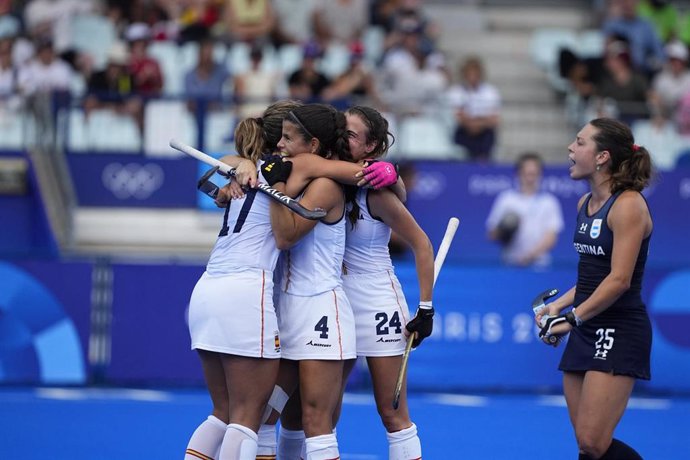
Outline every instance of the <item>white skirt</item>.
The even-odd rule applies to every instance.
[[[280,358],[280,340],[278,324],[272,297],[273,293],[272,273],[258,269],[249,269],[239,272],[214,277],[205,272],[196,284],[191,296],[188,318],[192,349],[199,349],[240,356],[264,358]]]
[[[353,274],[343,275],[343,287],[352,307],[355,316],[357,351],[357,356],[374,357],[397,356],[404,354],[406,339],[404,333],[404,328],[410,318],[408,306],[399,281],[391,270],[378,273],[370,274]]]
[[[337,288],[315,296],[299,296],[281,293],[278,300],[278,313],[282,344],[282,358],[294,360],[343,360],[356,358],[355,330],[353,313],[347,298],[341,288]]]

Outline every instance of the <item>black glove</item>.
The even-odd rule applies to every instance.
[[[261,171],[268,184],[271,186],[279,182],[286,182],[292,170],[292,162],[288,161],[283,161],[281,156],[275,155],[265,160],[261,167]]]
[[[433,321],[434,311],[433,307],[427,308],[419,307],[414,318],[407,323],[406,328],[410,333],[418,332],[412,344],[413,348],[417,348],[423,340],[431,335],[433,328]]]
[[[549,344],[557,347],[561,340],[564,338],[565,334],[556,335],[551,332],[554,327],[559,324],[569,322],[565,315],[560,315],[558,316],[554,316],[548,317],[545,321],[542,319],[544,325],[541,329],[539,333],[539,338],[543,341]]]

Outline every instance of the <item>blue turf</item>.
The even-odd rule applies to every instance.
[[[71,460],[182,459],[187,440],[197,424],[207,416],[210,402],[203,390],[167,391],[132,390],[0,388],[0,459],[7,460]],[[410,399],[411,413],[419,428],[425,459],[577,459],[576,449],[562,398],[530,395],[469,396],[453,395],[413,395]],[[690,399],[634,398],[615,435],[634,446],[646,460],[673,460],[690,459],[690,448],[685,440],[690,426]],[[338,434],[343,460],[383,460],[387,458],[387,443],[370,395],[349,393],[346,397]]]

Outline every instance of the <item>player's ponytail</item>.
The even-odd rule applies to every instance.
[[[598,118],[589,122],[598,132],[593,137],[599,151],[608,151],[610,156],[610,189],[612,193],[624,190],[642,191],[650,182],[653,170],[650,154],[646,148],[635,144],[632,132],[626,124],[611,118]]]

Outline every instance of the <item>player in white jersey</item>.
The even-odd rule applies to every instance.
[[[281,368],[298,368],[306,460],[339,459],[338,443],[332,429],[332,415],[340,400],[340,389],[343,385],[344,360],[356,358],[354,319],[350,305],[342,289],[340,276],[345,242],[345,196],[342,186],[333,180],[323,177],[312,180],[301,193],[300,202],[307,207],[324,209],[328,214],[319,222],[309,221],[298,216],[278,204],[271,206],[271,218],[278,247],[290,251],[285,255],[279,300],[279,325],[286,331],[283,337],[283,356]],[[277,147],[288,156],[305,151],[327,158],[342,158],[347,155],[349,145],[345,116],[329,105],[311,104],[292,110],[283,123],[283,135]],[[291,195],[289,175],[292,165],[279,160],[262,166],[262,174],[274,187]]]
[[[416,348],[431,333],[433,324],[432,293],[433,289],[434,255],[430,240],[400,200],[388,189],[373,190],[360,188],[349,190],[347,237],[343,268],[343,285],[355,313],[357,336],[357,355],[366,357],[371,376],[377,409],[387,433],[390,460],[407,460],[421,458],[421,446],[416,426],[410,419],[405,390],[401,394],[398,410],[393,409],[393,395],[407,336],[410,332],[418,332],[413,344]],[[377,110],[362,106],[355,106],[346,111],[348,129],[350,133],[350,152],[355,161],[379,158],[386,154],[389,144],[388,123]],[[388,247],[392,229],[413,250],[417,271],[420,295],[419,307],[415,318],[410,321],[408,307],[399,282],[394,272]]]
[[[278,370],[280,353],[280,341],[277,317],[273,304],[273,271],[279,254],[272,231],[268,198],[254,191],[227,205],[221,231],[212,251],[205,271],[192,292],[189,308],[189,324],[192,346],[200,357],[205,379],[213,405],[213,412],[195,431],[187,446],[185,459],[228,459],[253,460],[257,452],[257,433],[265,406],[274,387]],[[244,142],[242,136],[236,136],[236,146],[240,156],[251,160],[255,171],[267,145],[274,146],[281,131],[274,128],[271,143],[270,126],[281,127],[285,114],[299,105],[291,102],[277,103],[267,109],[260,124],[254,119],[246,122],[263,131],[265,142],[251,144]],[[247,126],[240,124],[238,132]]]

